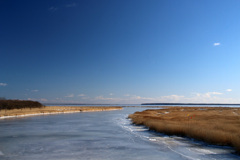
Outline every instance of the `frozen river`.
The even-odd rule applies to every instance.
[[[124,160],[128,159],[139,160],[187,160],[195,160],[199,159],[204,160],[212,160],[216,159],[231,160],[235,160],[240,159],[240,156],[232,154],[233,150],[229,147],[219,147],[188,139],[172,136],[171,137],[152,132],[141,126],[134,126],[127,118],[128,114],[147,109],[142,107],[127,107],[122,110],[114,111],[76,113],[42,116],[8,119],[4,119],[0,120],[0,160]]]

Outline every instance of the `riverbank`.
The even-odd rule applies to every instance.
[[[35,108],[30,108],[18,109],[4,110],[0,110],[0,119],[11,118],[17,117],[34,116],[39,115],[58,114],[67,113],[86,112],[90,112],[105,111],[120,110],[123,108],[121,107],[96,107],[88,106],[84,107],[78,106],[80,107],[58,106],[45,106],[47,107]]]
[[[240,108],[216,107],[170,107],[166,109],[157,109],[155,110],[151,109],[129,115],[129,117],[135,125],[144,125],[150,129],[159,132],[170,135],[174,135],[185,136],[210,143],[210,144],[223,145],[231,146],[235,148],[238,153],[240,153]]]

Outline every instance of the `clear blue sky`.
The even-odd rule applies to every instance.
[[[9,99],[31,99],[47,103],[118,103],[122,104],[126,103],[163,102],[240,103],[240,0],[234,0],[96,0],[40,0],[36,1],[30,0],[0,0],[0,96]]]

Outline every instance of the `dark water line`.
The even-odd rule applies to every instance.
[[[195,105],[200,106],[240,106],[240,104],[233,104],[217,103],[143,103],[140,105],[162,105],[160,106],[166,105],[181,106],[197,106]]]

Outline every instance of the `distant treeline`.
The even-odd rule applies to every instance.
[[[39,108],[44,106],[40,103],[36,101],[24,100],[0,100],[0,110],[7,109],[16,109],[31,108],[29,109],[34,108]]]

